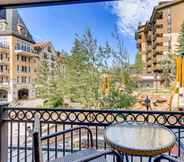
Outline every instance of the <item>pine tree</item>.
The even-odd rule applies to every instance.
[[[164,85],[164,86],[168,88],[173,81],[175,81],[175,76],[176,68],[175,59],[173,54],[169,54],[165,56],[163,60],[162,58],[161,65],[161,69],[162,71],[161,76],[162,81],[163,79]]]
[[[84,90],[86,94],[85,97],[85,101],[87,105],[87,106],[94,105],[95,105],[97,100],[98,100],[99,94],[99,87],[100,77],[99,68],[101,63],[101,59],[99,56],[97,42],[95,38],[93,36],[90,30],[88,29],[80,39],[81,44],[84,52],[88,59],[87,60],[88,66],[87,71],[88,73],[86,79],[87,79],[86,86]]]
[[[49,67],[47,62],[43,60],[40,65],[38,78],[35,82],[35,85],[37,96],[43,98],[48,98],[49,96]]]
[[[74,46],[71,52],[71,56],[68,57],[66,64],[66,75],[68,91],[68,96],[73,99],[81,102],[81,100],[83,100],[84,95],[85,97],[83,90],[85,86],[87,74],[88,67],[87,63],[88,59],[86,54],[84,52],[81,45],[81,43],[76,37],[74,44]]]
[[[140,52],[139,51],[136,55],[135,64],[136,72],[139,74],[143,72],[143,65],[142,56]]]

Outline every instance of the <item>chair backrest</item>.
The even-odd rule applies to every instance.
[[[42,150],[41,147],[40,132],[40,124],[39,115],[37,114],[35,114],[34,119],[34,123],[33,138],[33,154],[34,162],[43,162]]]

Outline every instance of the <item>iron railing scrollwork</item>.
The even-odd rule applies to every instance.
[[[41,108],[43,109],[27,108],[10,108],[6,107],[4,111],[8,111],[8,118],[4,118],[3,120],[16,122],[14,121],[28,121],[30,122],[34,120],[34,116],[36,112],[38,114],[40,115],[40,119],[42,122],[53,123],[77,124],[88,125],[101,125],[106,126],[115,122],[121,122],[129,120],[144,121],[165,125],[169,127],[184,127],[184,112],[175,112],[153,111],[141,111],[119,110],[101,110],[71,109],[64,109],[60,108],[54,109],[47,109]]]
[[[176,148],[171,153],[181,157],[183,153],[183,149],[184,147],[183,143],[184,135],[184,112],[171,112],[149,111],[142,111],[120,110],[103,110],[89,109],[91,110],[83,109],[68,109],[58,108],[56,109],[52,108],[48,109],[42,108],[23,108],[3,107],[1,113],[6,114],[1,116],[1,120],[8,124],[8,130],[9,162],[32,162],[32,142],[31,131],[34,127],[33,123],[35,114],[39,115],[41,122],[41,128],[40,128],[42,136],[47,135],[78,126],[87,126],[92,130],[94,142],[94,146],[98,149],[106,149],[109,147],[104,140],[103,135],[104,128],[113,123],[126,121],[133,120],[138,121],[142,121],[154,123],[161,124],[173,130],[175,133],[178,139]],[[46,161],[60,156],[64,156],[69,153],[79,150],[89,145],[89,136],[84,136],[85,133],[84,130],[78,130],[78,131],[70,133],[67,135],[60,137],[54,138],[50,140],[46,140],[43,144],[43,148],[44,158]],[[134,156],[130,156],[130,160],[133,162],[135,158]],[[140,162],[142,161],[142,156],[139,159]],[[136,159],[137,162],[137,156]]]

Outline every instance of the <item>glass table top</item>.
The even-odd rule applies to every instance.
[[[137,122],[125,122],[127,123],[117,124],[113,125],[107,128],[105,132],[105,138],[108,143],[113,147],[120,148],[120,150],[122,149],[133,151],[149,151],[151,152],[161,150],[163,149],[164,152],[170,149],[176,142],[176,138],[173,132],[165,127],[158,125],[149,123]]]

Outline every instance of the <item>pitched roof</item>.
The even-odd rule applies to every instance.
[[[0,21],[5,21],[7,23],[7,27],[5,31],[0,31],[0,35],[13,35],[20,38],[30,42],[33,42],[34,44],[34,40],[28,29],[25,24],[22,18],[16,9],[0,9],[0,13],[2,13],[2,18],[1,16]],[[24,29],[26,34],[23,34],[18,31],[18,25],[20,25],[25,28]],[[5,12],[4,12],[1,10],[5,10]]]
[[[34,43],[34,48],[41,48],[42,49],[48,47],[50,44],[50,42],[39,42],[35,44]]]

